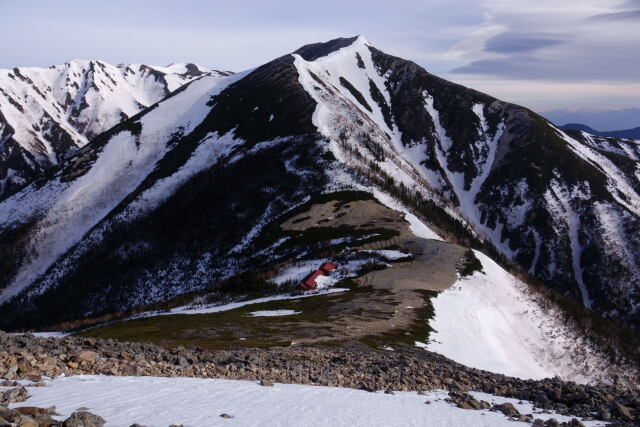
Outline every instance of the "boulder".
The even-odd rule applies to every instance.
[[[3,392],[0,398],[0,402],[14,403],[23,402],[28,398],[28,394],[26,390],[23,386],[19,386],[19,387],[7,390]]]
[[[101,417],[90,413],[86,411],[76,411],[68,418],[64,421],[63,426],[66,427],[99,427],[103,426],[107,422]]]
[[[501,403],[503,404],[495,405],[494,404],[493,409],[503,413],[505,416],[510,417],[519,417],[520,414],[518,410],[510,403]]]
[[[124,375],[129,376],[137,376],[141,375],[142,370],[140,367],[133,365],[127,365],[123,367],[122,372]]]
[[[74,356],[73,356],[72,360],[76,362],[82,363],[83,362],[90,363],[94,363],[100,360],[101,358],[99,354],[95,352],[91,351],[84,351]]]
[[[457,407],[462,409],[471,410],[475,409],[469,402],[463,401],[461,400],[456,402]]]
[[[18,412],[13,409],[0,405],[0,418],[5,420],[11,423],[14,419],[20,415]]]
[[[19,415],[14,421],[15,424],[19,427],[39,427],[39,425],[37,421],[33,418],[26,415]]]
[[[34,417],[34,418],[38,424],[39,427],[59,427],[63,424],[61,422],[54,419],[49,415],[45,414],[39,414]]]
[[[17,379],[19,378],[17,374],[18,369],[18,365],[12,365],[3,375],[6,380],[12,380]]]

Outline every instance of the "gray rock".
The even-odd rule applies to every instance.
[[[23,386],[19,386],[19,387],[7,390],[3,392],[0,398],[0,402],[14,403],[23,402],[28,398],[28,394],[26,390]]]
[[[0,418],[4,419],[10,422],[14,420],[19,414],[18,412],[5,406],[0,405]]]
[[[492,406],[494,407],[492,408],[496,410],[503,413],[505,416],[510,417],[519,417],[520,414],[518,410],[510,403],[504,403],[502,404]]]
[[[74,362],[79,362],[94,363],[100,360],[100,355],[97,353],[93,351],[83,351],[71,357]]]
[[[122,368],[122,371],[123,375],[130,376],[139,376],[140,374],[140,368],[134,365],[127,365]]]
[[[19,383],[15,381],[5,380],[1,382],[0,381],[0,386],[5,387],[15,387],[19,385]]]
[[[525,414],[527,415],[523,414],[519,416],[518,421],[522,422],[526,422],[529,423],[533,421],[533,417],[531,415]]]
[[[103,426],[107,422],[101,417],[90,413],[86,411],[76,411],[68,418],[64,421],[63,426],[66,427],[99,427]]]
[[[461,400],[456,402],[457,407],[462,409],[471,410],[475,409],[469,402],[463,401]]]
[[[19,415],[14,421],[15,424],[20,427],[38,427],[39,423],[33,418],[29,416],[25,415]]]

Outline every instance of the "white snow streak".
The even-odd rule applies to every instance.
[[[515,377],[536,379],[558,376],[566,380],[581,382],[595,382],[607,379],[606,362],[592,354],[585,342],[570,332],[554,318],[553,314],[542,309],[526,291],[526,285],[512,276],[484,254],[474,251],[480,261],[486,274],[476,272],[470,277],[461,279],[451,288],[442,292],[433,300],[435,316],[429,324],[435,331],[429,337],[428,349],[446,356],[465,365]]]
[[[302,312],[298,311],[285,309],[279,310],[263,310],[251,312],[250,315],[254,317],[273,317],[293,315],[299,314]]]

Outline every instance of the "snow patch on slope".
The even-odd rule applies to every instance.
[[[541,307],[526,290],[526,285],[515,278],[484,254],[474,251],[477,258],[481,261],[484,273],[476,272],[470,277],[461,279],[451,288],[442,292],[432,300],[435,314],[429,325],[435,330],[429,337],[428,349],[441,354],[467,366],[527,379],[538,379],[557,376],[565,380],[586,383],[605,382],[610,381],[607,369],[608,363],[594,354],[584,340],[572,333],[556,320],[553,312]]]
[[[184,165],[173,174],[156,182],[152,187],[144,191],[137,199],[127,206],[126,210],[117,216],[115,220],[129,220],[135,217],[139,217],[154,209],[176,192],[178,188],[194,176],[205,169],[213,166],[222,158],[230,155],[233,149],[244,142],[234,138],[231,131],[221,137],[216,133],[207,135],[200,143]]]
[[[559,235],[566,233],[570,240],[572,260],[572,267],[574,272],[574,276],[581,292],[584,307],[591,308],[592,304],[587,287],[584,282],[583,269],[581,265],[582,245],[580,242],[580,228],[581,222],[579,214],[575,212],[571,205],[571,201],[574,199],[588,200],[588,188],[574,187],[571,191],[556,180],[552,180],[549,189],[544,195],[545,199],[548,203],[551,211],[555,212],[558,218],[563,218],[566,224],[566,229],[561,229]],[[562,227],[562,224],[555,224],[556,227]]]

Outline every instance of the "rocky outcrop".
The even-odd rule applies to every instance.
[[[52,417],[58,415],[55,407],[43,408],[29,406],[19,407],[13,409],[3,406],[0,402],[0,426],[33,427],[101,427],[107,422],[101,417],[83,410],[76,411],[64,421],[58,421]]]

